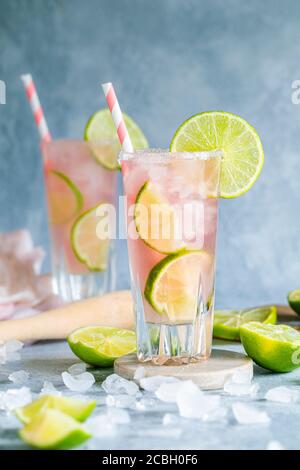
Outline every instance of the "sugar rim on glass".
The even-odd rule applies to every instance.
[[[118,159],[120,163],[127,160],[142,160],[144,159],[156,163],[163,163],[169,160],[192,160],[197,159],[206,160],[218,158],[222,158],[223,154],[221,150],[208,151],[186,152],[172,152],[167,149],[151,148],[149,149],[137,150],[133,152],[129,152],[122,150],[121,151]]]

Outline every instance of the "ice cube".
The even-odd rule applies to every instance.
[[[27,387],[22,387],[19,389],[10,389],[4,392],[0,392],[0,410],[11,411],[17,408],[26,405],[32,401],[32,397],[30,389]]]
[[[162,424],[165,426],[175,426],[179,423],[179,419],[178,415],[176,415],[172,413],[166,413],[163,417]]]
[[[220,396],[208,394],[204,394],[192,381],[185,381],[180,388],[177,395],[177,404],[179,411],[180,415],[187,418],[196,418],[201,419],[205,413],[209,413],[220,405]]]
[[[216,422],[223,421],[227,418],[228,412],[227,408],[219,406],[220,407],[218,407],[203,415],[202,420],[208,422]]]
[[[82,373],[75,376],[73,376],[68,372],[66,371],[61,374],[62,376],[63,381],[66,387],[71,390],[77,392],[84,392],[90,389],[95,382],[95,378],[94,377],[91,373],[87,372]]]
[[[267,444],[266,450],[286,450],[282,444],[279,441],[273,440]]]
[[[180,382],[180,380],[175,378],[175,377],[166,376],[162,376],[156,375],[158,376],[146,377],[141,379],[140,382],[140,386],[145,390],[150,392],[154,392],[164,383],[176,383]]]
[[[266,393],[265,398],[266,400],[275,402],[286,403],[295,403],[299,401],[300,401],[300,394],[298,390],[290,388],[284,386],[280,386],[271,389]]]
[[[23,370],[19,370],[14,372],[9,375],[8,379],[12,382],[16,384],[21,385],[27,382],[29,378],[29,373]]]
[[[41,390],[40,395],[56,395],[60,396],[61,394],[55,387],[52,382],[46,381],[44,381],[43,386]]]
[[[179,438],[182,434],[183,430],[179,428],[169,428],[163,427],[165,428],[159,427],[160,428],[156,427],[152,428],[149,428],[145,430],[143,430],[143,436],[147,436],[152,437],[150,436],[156,437],[160,437],[169,439],[170,438]]]
[[[107,377],[102,384],[102,387],[107,393],[112,394],[120,394],[124,393],[130,395],[136,395],[136,394],[139,390],[139,388],[135,382],[125,379],[116,374],[112,374]]]
[[[134,409],[136,406],[136,401],[135,396],[131,395],[122,394],[118,395],[112,395],[108,394],[106,398],[106,405],[110,407],[125,408],[130,408]]]
[[[259,385],[257,384],[245,383],[236,383],[229,381],[231,382],[226,382],[224,386],[224,391],[230,395],[235,396],[243,396],[248,395],[252,397],[253,398],[256,396],[259,389]]]
[[[151,398],[145,397],[142,398],[142,399],[136,402],[136,409],[140,411],[154,410],[152,409],[157,405],[157,401]]]
[[[108,419],[109,419],[111,423],[116,424],[127,424],[131,422],[129,413],[125,410],[120,408],[109,408],[107,412]]]
[[[11,362],[16,361],[20,359],[20,356],[19,351],[23,348],[24,344],[20,341],[16,340],[10,340],[5,343],[2,342],[0,345],[0,364],[4,364],[7,362]]]
[[[81,374],[85,372],[87,367],[85,363],[81,362],[80,363],[76,363],[72,365],[68,368],[68,372],[73,376],[75,376]]]
[[[177,399],[177,395],[180,388],[184,383],[185,382],[174,382],[176,383],[173,382],[169,383],[162,383],[156,391],[155,394],[161,401],[166,402],[175,403]]]
[[[138,366],[136,370],[133,378],[135,379],[133,380],[140,381],[144,376],[145,378],[145,367],[141,366]]]
[[[9,354],[9,353],[13,353],[19,351],[24,347],[24,343],[18,340],[10,340],[5,343],[6,352]]]
[[[237,369],[233,374],[228,382],[230,381],[234,383],[241,384],[250,384],[252,380],[253,376],[253,370],[251,369],[245,369],[241,368],[243,369]]]
[[[267,424],[271,421],[268,415],[265,411],[261,411],[253,407],[240,402],[232,404],[232,410],[235,417],[238,423],[243,424]]]
[[[108,419],[108,415],[106,414],[98,414],[100,415],[93,416],[87,420],[86,425],[94,437],[98,438],[102,438],[114,436],[117,432],[116,426]]]

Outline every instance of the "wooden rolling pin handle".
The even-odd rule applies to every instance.
[[[64,339],[74,330],[85,326],[96,325],[111,326],[129,329],[134,329],[134,319],[131,295],[129,291],[119,291],[110,293],[103,296],[84,300],[68,304],[60,308],[48,311],[34,316],[21,319],[4,321],[0,322],[0,341],[7,341],[11,339],[17,339],[24,342],[31,342],[40,340],[59,339]]]

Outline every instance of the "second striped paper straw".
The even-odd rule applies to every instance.
[[[34,117],[40,136],[41,140],[45,142],[51,142],[51,136],[43,111],[32,77],[29,73],[20,77],[24,85],[25,91],[30,105],[33,113]]]
[[[119,105],[112,83],[108,82],[101,85],[104,92],[106,100],[112,116],[118,135],[121,144],[123,148],[126,152],[133,152],[133,146],[127,129],[125,123],[124,118]]]

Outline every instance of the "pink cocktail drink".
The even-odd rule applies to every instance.
[[[134,299],[138,341],[138,358],[142,361],[151,360],[156,363],[161,364],[171,361],[181,363],[209,358],[211,348],[215,274],[215,256],[217,227],[218,195],[221,155],[217,152],[177,153],[151,150],[131,153],[121,152],[122,171],[126,199],[127,229],[132,291]]]
[[[72,301],[101,294],[114,288],[114,259],[112,242],[105,238],[99,239],[96,232],[97,224],[100,220],[99,215],[105,204],[115,207],[117,186],[117,172],[106,169],[99,161],[99,156],[118,151],[113,143],[107,142],[97,144],[76,140],[60,140],[42,144],[42,151],[44,159],[46,194],[48,206],[49,226],[52,245],[51,256],[55,292],[66,301]]]

